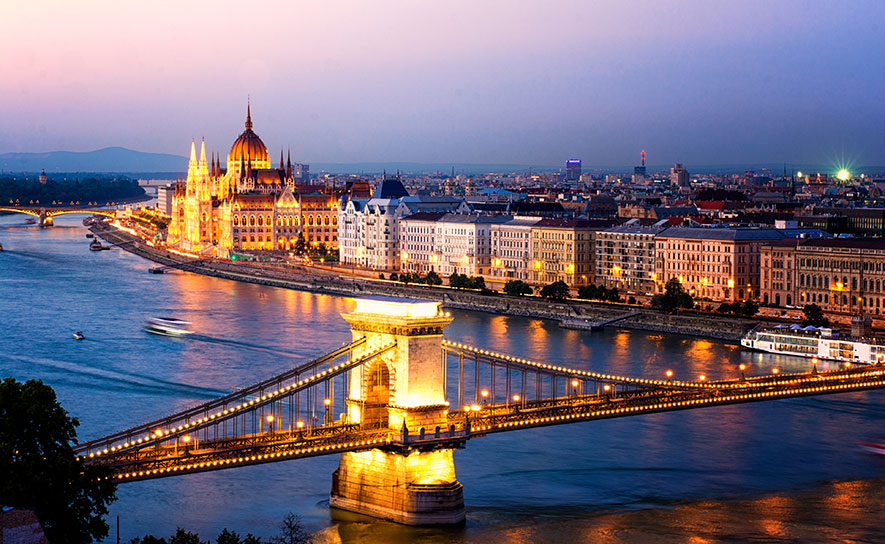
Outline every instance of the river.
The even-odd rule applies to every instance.
[[[856,442],[885,434],[885,394],[878,391],[703,409],[504,433],[474,440],[455,454],[456,472],[464,487],[468,523],[458,528],[409,528],[328,509],[328,494],[336,455],[121,485],[108,522],[120,517],[122,541],[149,533],[167,537],[179,525],[212,540],[224,527],[265,537],[276,534],[279,522],[289,511],[298,514],[322,542],[502,543],[509,542],[816,542],[885,540],[885,463],[859,448]],[[350,338],[349,327],[338,314],[351,308],[351,300],[228,281],[185,273],[147,274],[150,263],[120,250],[89,252],[80,216],[60,216],[52,229],[24,225],[24,215],[0,216],[0,324],[0,377],[39,378],[55,388],[64,407],[80,420],[79,438],[90,439],[205,400],[283,370],[312,355],[326,352]],[[631,376],[662,377],[668,368],[678,377],[735,377],[742,362],[750,374],[807,369],[809,360],[744,351],[734,344],[696,338],[621,330],[590,333],[562,329],[549,321],[452,310],[455,321],[446,329],[447,338],[539,360]],[[200,338],[180,340],[148,335],[139,328],[146,317],[167,314],[189,320]],[[88,339],[78,342],[70,334],[81,329]]]

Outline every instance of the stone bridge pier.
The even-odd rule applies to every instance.
[[[38,223],[40,227],[49,227],[54,226],[54,224],[52,216],[48,214],[44,208],[39,211],[39,219]]]
[[[363,429],[388,429],[397,437],[417,436],[422,429],[429,433],[446,433],[448,403],[444,400],[446,375],[441,345],[443,329],[453,320],[441,310],[441,302],[376,297],[356,300],[356,310],[343,316],[351,325],[354,340],[365,337],[367,342],[355,350],[352,357],[357,358],[396,341],[396,348],[351,373],[347,406],[349,421],[360,423]],[[404,439],[398,443],[395,439],[389,446],[368,451],[342,453],[338,469],[334,472],[330,501],[330,506],[410,525],[449,524],[464,522],[465,516],[462,485],[456,480],[453,459],[453,448],[438,444],[422,448]]]

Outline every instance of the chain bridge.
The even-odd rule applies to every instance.
[[[60,215],[67,214],[83,213],[93,215],[101,215],[114,218],[114,210],[110,209],[98,209],[67,207],[57,207],[34,205],[27,206],[0,206],[0,212],[15,212],[33,216],[39,218],[39,225],[43,227],[53,226],[53,217]]]
[[[463,490],[456,478],[452,453],[473,439],[499,432],[722,405],[885,388],[885,365],[846,366],[838,370],[746,376],[722,380],[682,381],[671,379],[637,378],[600,373],[525,359],[443,339],[443,329],[453,319],[435,302],[379,298],[356,299],[356,310],[342,316],[351,324],[353,341],[302,365],[209,402],[76,446],[76,452],[86,462],[110,465],[115,479],[122,483],[331,454],[341,455],[339,467],[332,475],[331,506],[409,524],[457,523],[464,520]]]

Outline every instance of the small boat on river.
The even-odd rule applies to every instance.
[[[73,338],[77,340],[83,340],[85,339],[85,335],[81,332],[83,331],[78,331],[73,334]]]
[[[860,442],[860,445],[866,450],[877,455],[885,457],[885,438],[881,438],[878,442]]]
[[[166,336],[182,337],[193,333],[189,330],[190,322],[168,317],[154,317],[147,320],[144,325],[144,330],[149,333]]]
[[[31,224],[36,224],[38,220],[32,217],[30,217],[25,219],[25,223],[30,225]]]

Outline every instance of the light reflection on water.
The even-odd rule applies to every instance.
[[[883,517],[883,464],[857,449],[855,441],[879,435],[885,417],[881,391],[670,413],[500,434],[474,441],[455,455],[458,477],[465,487],[469,523],[458,529],[413,529],[328,510],[327,502],[334,456],[123,485],[110,515],[120,515],[124,539],[150,532],[169,535],[179,524],[213,538],[223,527],[269,536],[288,510],[301,514],[310,527],[332,542],[551,542],[822,541],[871,538]],[[349,329],[339,315],[353,307],[347,299],[256,286],[180,273],[150,275],[149,263],[120,251],[88,252],[84,231],[73,218],[60,218],[61,229],[5,228],[24,219],[0,217],[0,301],[4,332],[0,337],[1,375],[41,378],[55,387],[64,406],[81,419],[80,437],[90,438],[159,416],[288,368],[297,360],[322,353],[351,339]],[[538,360],[634,376],[662,377],[669,367],[677,378],[736,378],[739,364],[748,364],[748,374],[768,373],[774,365],[786,372],[809,369],[808,359],[747,352],[735,344],[637,331],[584,332],[561,329],[554,322],[454,311],[455,321],[447,330],[448,338]],[[189,320],[204,340],[177,340],[147,335],[139,329],[145,317],[168,314]],[[69,339],[73,330],[83,330],[88,339],[80,343]]]

